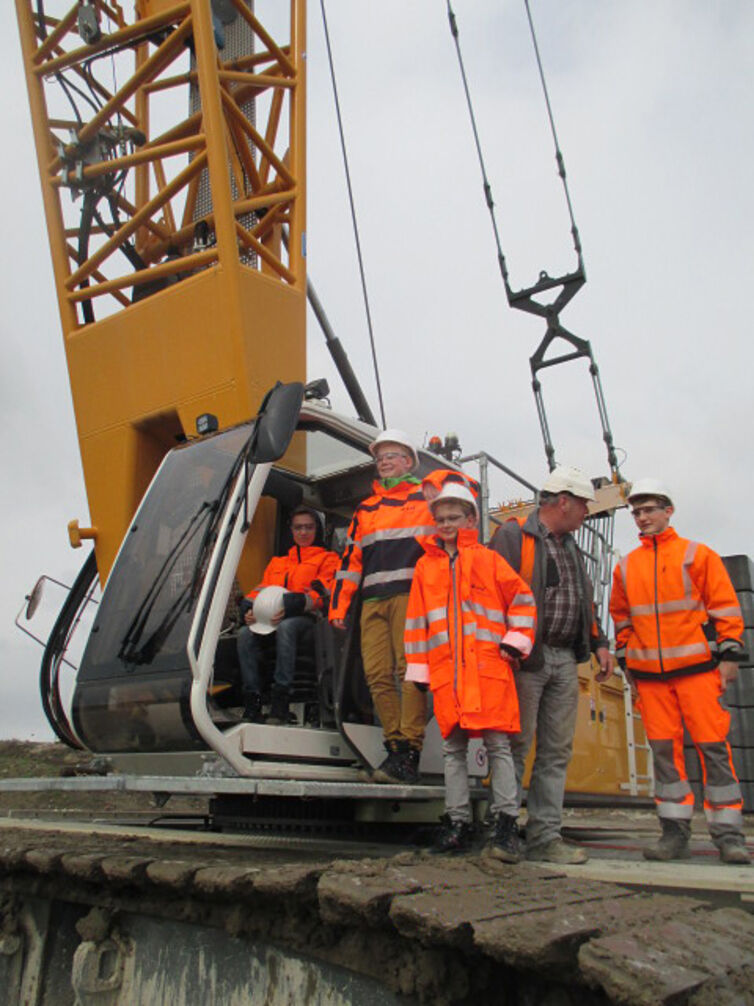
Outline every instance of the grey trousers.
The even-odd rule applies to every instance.
[[[565,779],[572,752],[578,705],[579,685],[575,657],[572,650],[543,646],[544,663],[539,671],[518,671],[515,675],[518,694],[521,732],[510,736],[520,803],[525,762],[536,731],[535,758],[527,796],[528,821],[526,831],[528,848],[544,845],[560,836]]]
[[[519,808],[515,771],[512,758],[510,740],[513,735],[497,731],[482,731],[482,739],[486,749],[491,774],[490,787],[490,811],[495,817],[500,813],[516,816]],[[446,814],[454,821],[470,822],[471,816],[467,759],[468,733],[457,726],[448,737],[443,739]]]

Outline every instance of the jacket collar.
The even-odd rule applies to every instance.
[[[669,525],[666,529],[656,535],[639,535],[639,539],[643,547],[653,547],[655,542],[659,545],[674,540],[678,538],[677,532]]]
[[[382,480],[375,480],[373,483],[373,491],[375,495],[386,496],[400,496],[408,494],[421,484],[415,476],[407,475],[398,482],[387,489]]]
[[[312,558],[316,555],[326,550],[320,546],[314,545],[301,547],[294,545],[288,550],[288,557],[292,562],[297,563],[306,559]]]
[[[458,548],[460,553],[469,547],[478,543],[478,531],[474,528],[461,528],[458,533]],[[435,534],[422,539],[422,544],[426,552],[432,555],[446,555],[448,554],[441,539]]]

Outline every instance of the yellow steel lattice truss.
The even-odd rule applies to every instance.
[[[246,0],[139,1],[130,21],[117,3],[54,4],[53,0],[16,0],[54,273],[100,575],[104,581],[135,508],[165,451],[193,432],[196,416],[211,411],[225,428],[254,414],[265,390],[277,380],[305,379],[305,8],[303,0],[267,4],[264,15]]]

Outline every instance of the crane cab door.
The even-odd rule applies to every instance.
[[[77,677],[72,713],[76,734],[90,750],[106,752],[143,751],[182,751],[215,746],[214,729],[207,703],[217,642],[249,522],[268,476],[271,461],[285,451],[295,428],[303,393],[300,383],[278,387],[267,397],[257,420],[184,444],[167,454],[145,495],[119,551],[105,589]]]

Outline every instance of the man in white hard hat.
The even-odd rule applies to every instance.
[[[537,631],[533,650],[515,671],[522,731],[511,738],[520,796],[525,761],[536,732],[536,751],[527,797],[526,858],[562,864],[586,862],[585,850],[565,843],[560,834],[566,774],[571,757],[577,716],[579,689],[577,664],[586,661],[593,652],[599,661],[598,681],[606,680],[614,669],[606,638],[595,620],[592,585],[572,535],[587,517],[588,503],[596,498],[591,482],[581,470],[559,465],[549,475],[542,486],[537,509],[526,518],[509,520],[498,529],[490,546],[500,553],[531,587],[537,605]]]
[[[345,629],[345,620],[359,592],[362,603],[360,623],[362,657],[365,675],[374,706],[383,728],[387,756],[372,777],[379,782],[417,782],[426,720],[426,696],[411,683],[405,681],[406,665],[403,640],[407,605],[416,562],[424,552],[419,540],[435,531],[434,523],[419,481],[412,473],[418,463],[417,451],[410,439],[402,430],[388,429],[379,434],[369,447],[378,469],[373,493],[356,508],[350,527],[340,569],[337,573],[329,617],[335,628]]]
[[[687,777],[684,754],[684,725],[703,764],[704,807],[710,834],[724,863],[745,865],[750,862],[743,835],[742,796],[727,739],[731,716],[718,702],[726,686],[737,678],[738,666],[745,656],[742,644],[744,625],[736,594],[720,557],[705,545],[679,537],[670,524],[674,509],[671,492],[661,480],[649,478],[634,482],[628,500],[639,530],[640,546],[623,558],[615,569],[610,607],[615,626],[618,654],[639,693],[639,708],[653,755],[656,806],[662,830],[660,839],[643,850],[646,859],[663,861],[688,857],[694,798]],[[714,643],[711,647],[704,625],[713,628]]]

